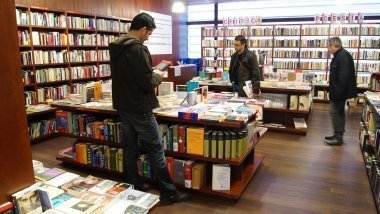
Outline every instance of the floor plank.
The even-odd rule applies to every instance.
[[[177,204],[170,206],[158,207],[151,213],[275,213],[376,213],[376,210],[358,143],[358,137],[360,117],[360,113],[353,113],[347,117],[345,142],[343,146],[333,147],[325,145],[322,141],[325,135],[331,135],[332,128],[328,112],[328,104],[315,104],[311,119],[306,136],[299,136],[277,133],[268,133],[258,145],[256,151],[267,156],[263,164],[254,178],[238,201],[229,200],[193,192],[193,201]],[[33,158],[42,161],[46,167],[59,167],[83,175],[91,174],[105,177],[102,174],[89,170],[64,165],[54,159],[58,150],[67,147],[73,139],[61,137],[47,141],[32,146]],[[154,189],[152,193],[158,193]]]

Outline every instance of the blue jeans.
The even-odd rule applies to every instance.
[[[155,175],[157,183],[161,196],[167,196],[172,194],[177,190],[173,182],[168,169],[166,160],[164,153],[162,142],[158,125],[155,117],[152,112],[144,114],[135,114],[118,112],[121,117],[124,141],[123,146],[123,171],[127,181],[128,182],[135,185],[141,184],[138,174],[137,159],[139,156],[139,151],[138,142],[140,142],[145,148],[149,156],[151,169]]]

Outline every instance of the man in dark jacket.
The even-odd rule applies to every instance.
[[[111,64],[113,106],[118,112],[122,121],[123,141],[123,171],[127,181],[135,186],[135,188],[145,191],[149,189],[149,185],[142,183],[138,176],[137,159],[139,155],[138,141],[144,146],[149,155],[150,165],[155,175],[160,192],[160,200],[161,204],[169,204],[190,199],[190,195],[186,193],[180,193],[174,185],[168,170],[167,164],[162,145],[162,142],[158,125],[152,110],[160,105],[155,95],[155,89],[162,81],[162,73],[152,70],[152,63],[149,51],[142,43],[149,38],[156,26],[153,18],[144,12],[135,17],[132,21],[128,35],[123,35],[116,41],[109,46],[110,50]]]
[[[332,122],[334,130],[334,135],[329,137],[325,137],[325,142],[330,145],[341,145],[343,142],[343,135],[345,131],[345,108],[346,100],[352,98],[357,97],[357,88],[355,72],[355,67],[353,59],[350,53],[342,47],[342,43],[339,37],[333,37],[329,39],[329,50],[334,56],[330,64],[329,96],[330,102],[330,115]]]
[[[229,70],[229,74],[230,80],[233,86],[233,91],[238,93],[238,95],[242,97],[246,97],[243,87],[246,85],[245,81],[251,80],[253,91],[253,97],[257,98],[260,92],[260,76],[258,63],[256,55],[248,50],[247,45],[247,41],[245,37],[241,35],[235,37],[234,41],[235,53],[231,56],[231,60]]]

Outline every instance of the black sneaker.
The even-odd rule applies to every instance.
[[[186,192],[182,192],[176,191],[175,193],[169,196],[160,197],[160,204],[163,205],[170,205],[177,202],[182,202],[187,201],[191,199],[191,195],[190,194]]]
[[[327,136],[326,135],[325,140],[333,140],[335,136],[334,135],[332,136]]]
[[[329,140],[324,140],[325,143],[329,145],[338,145],[336,146],[341,145],[343,144],[343,140],[342,138],[338,138],[334,137],[333,139]]]

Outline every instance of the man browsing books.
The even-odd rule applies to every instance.
[[[329,88],[330,110],[330,116],[332,121],[334,132],[333,136],[325,137],[325,143],[332,145],[339,145],[343,144],[343,135],[345,131],[345,108],[346,100],[352,98],[357,97],[357,89],[355,73],[355,67],[353,59],[350,53],[342,47],[342,42],[340,38],[336,37],[329,38],[328,46],[329,45],[328,49],[334,56],[330,64]]]
[[[180,193],[174,185],[168,170],[166,160],[161,142],[162,142],[158,125],[152,110],[159,106],[154,90],[162,81],[162,72],[152,70],[152,63],[151,56],[147,47],[142,44],[147,40],[156,27],[154,20],[151,16],[145,13],[142,13],[133,18],[128,35],[123,35],[116,41],[110,44],[111,69],[112,81],[113,106],[121,117],[123,134],[123,171],[127,181],[135,186],[135,188],[146,191],[149,187],[140,180],[138,175],[137,160],[139,153],[138,142],[142,144],[146,149],[150,159],[150,164],[155,175],[160,192],[160,198],[161,204],[168,204],[183,201],[190,199],[190,195],[186,193]]]
[[[238,96],[245,97],[247,96],[243,88],[246,84],[246,81],[251,81],[252,84],[253,96],[255,98],[257,98],[260,92],[260,76],[257,58],[255,54],[249,51],[247,47],[247,41],[245,37],[241,35],[237,35],[234,40],[234,47],[236,52],[231,56],[231,60],[229,70],[229,74],[230,80],[232,84],[234,92],[238,92]],[[252,92],[250,91],[247,93],[251,94]]]

